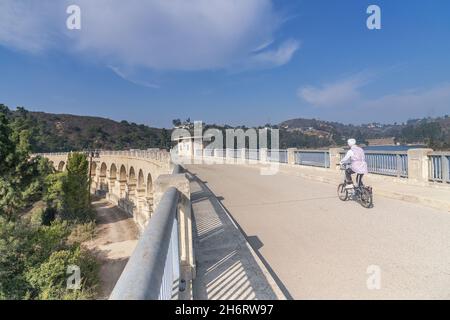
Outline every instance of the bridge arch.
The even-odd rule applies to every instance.
[[[128,195],[130,200],[135,204],[136,204],[136,187],[137,181],[135,171],[133,167],[131,166],[129,170],[128,181],[127,183],[128,187]]]
[[[57,168],[57,171],[61,172],[64,171],[65,167],[65,163],[64,161],[60,161]]]
[[[105,162],[102,162],[101,166],[100,167],[100,177],[106,177],[107,173],[107,166]]]
[[[106,181],[107,173],[107,166],[105,162],[102,162],[100,168],[99,178],[100,190],[104,191],[108,191],[109,187]]]
[[[117,168],[115,164],[113,163],[112,162],[109,172],[109,190],[113,191],[114,193],[115,188],[115,184],[117,177]]]
[[[96,175],[97,166],[96,162],[92,162],[90,171],[91,175],[91,177],[95,177]]]
[[[145,203],[145,193],[146,191],[144,174],[142,169],[140,169],[138,174],[137,185],[137,190],[136,188],[137,196],[137,201],[138,211],[142,211]]]
[[[146,200],[151,213],[153,210],[153,182],[151,173],[148,173],[147,177],[146,194]]]
[[[120,196],[120,198],[125,198],[126,196],[126,192],[127,176],[126,169],[124,165],[121,165],[119,175]]]

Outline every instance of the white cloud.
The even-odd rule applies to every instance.
[[[252,56],[251,60],[251,64],[254,65],[263,67],[266,66],[280,66],[285,64],[289,62],[292,58],[294,54],[300,47],[300,42],[296,40],[291,39],[282,43],[278,48],[271,50],[265,50],[257,53]]]
[[[401,92],[382,96],[376,99],[367,99],[359,103],[358,110],[378,119],[384,118],[388,115],[398,121],[406,119],[428,116],[434,117],[450,114],[450,83],[443,83],[431,87],[405,90]]]
[[[139,86],[141,86],[153,89],[159,89],[160,85],[156,83],[138,79],[133,73],[133,71],[130,71],[126,72],[122,70],[117,67],[113,66],[109,65],[111,66],[108,66],[113,72],[121,78]]]
[[[373,77],[366,73],[360,73],[333,83],[324,85],[320,87],[307,86],[299,88],[297,93],[300,98],[309,105],[323,112],[328,112],[334,114],[338,111],[347,119],[351,118],[355,121],[376,121],[385,122],[388,117],[392,121],[403,121],[407,119],[428,116],[440,116],[450,113],[450,83],[443,83],[424,88],[416,88],[405,90],[395,93],[385,94],[375,98],[366,97],[361,91],[362,88],[369,84]]]
[[[299,46],[298,41],[292,40],[281,42],[280,48],[270,49],[266,47],[260,51],[254,51],[275,41],[275,34],[282,20],[275,12],[271,0],[127,0],[79,0],[75,1],[29,0],[1,0],[0,5],[0,44],[33,53],[56,47],[60,50],[75,52],[102,60],[107,64],[122,67],[142,67],[154,70],[204,70],[233,68],[237,66],[269,67],[282,65],[288,63]],[[65,28],[66,7],[74,2],[81,7],[82,27],[81,31],[70,31]]]
[[[46,0],[41,1],[25,0],[21,1],[3,0],[0,3],[0,44],[16,49],[28,51],[34,53],[38,53],[50,47],[54,44],[54,30],[57,21],[65,21],[57,18],[58,9],[64,10],[60,12],[65,15],[65,10],[58,4],[52,5],[52,3]]]
[[[318,107],[333,107],[340,106],[357,101],[360,97],[359,89],[368,83],[369,75],[362,73],[349,77],[333,83],[326,84],[320,87],[309,86],[305,86],[298,89],[297,93],[299,97],[311,105]]]

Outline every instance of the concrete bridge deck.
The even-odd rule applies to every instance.
[[[287,299],[270,273],[265,267],[244,236],[215,196],[200,180],[191,174],[187,174],[190,180],[193,221],[194,251],[196,256],[197,276],[193,284],[193,298],[197,300],[262,300]]]
[[[423,205],[380,196],[375,188],[375,208],[368,210],[353,202],[341,202],[336,197],[336,184],[319,182],[285,169],[272,176],[261,176],[258,167],[229,165],[187,165],[187,169],[201,179],[228,211],[244,232],[248,241],[269,266],[295,299],[325,299],[329,298],[346,299],[392,299],[396,298],[413,299],[435,298],[450,299],[450,216],[447,209],[434,209]],[[373,265],[379,266],[381,273],[381,289],[369,290],[367,286],[368,267]]]

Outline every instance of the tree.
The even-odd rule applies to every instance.
[[[88,170],[89,164],[86,155],[81,153],[69,153],[66,169],[67,171],[62,180],[62,199],[61,218],[66,220],[85,221],[93,220],[93,213],[89,201],[89,187]]]
[[[178,127],[181,126],[182,123],[180,119],[175,119],[171,121],[173,122],[172,123],[174,127]]]
[[[169,133],[164,127],[161,132],[160,141],[160,143],[161,147],[166,149],[170,148],[171,142],[171,138]]]
[[[39,157],[30,158],[30,144],[29,142],[30,134],[22,122],[15,120],[11,123],[8,117],[10,113],[9,109],[4,105],[0,105],[0,215],[6,216],[8,220],[15,218],[18,212],[33,202],[42,192],[42,178],[45,173],[40,170],[47,171],[48,167]]]

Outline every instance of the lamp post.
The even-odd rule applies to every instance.
[[[100,153],[97,151],[87,151],[86,154],[89,158],[89,168],[88,187],[88,195],[89,203],[91,203],[91,195],[90,191],[91,187],[91,180],[92,166],[93,158],[98,158],[100,157]]]

